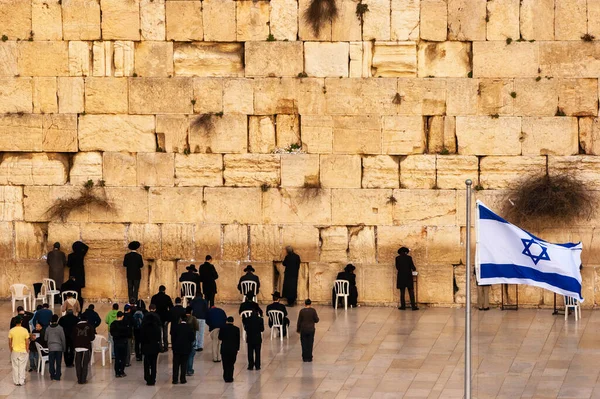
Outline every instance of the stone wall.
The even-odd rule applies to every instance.
[[[384,305],[398,300],[393,261],[398,246],[410,247],[420,273],[418,295],[421,302],[445,306],[464,302],[465,178],[472,178],[480,190],[475,195],[494,208],[519,178],[531,172],[573,170],[594,190],[600,189],[600,130],[598,120],[598,77],[600,73],[600,42],[581,39],[600,35],[600,2],[587,0],[362,0],[368,7],[363,23],[356,17],[356,0],[337,0],[339,15],[316,35],[302,16],[311,0],[184,0],[0,0],[0,263],[0,296],[7,296],[10,283],[40,281],[47,269],[41,258],[55,240],[67,247],[77,238],[88,242],[86,298],[126,298],[126,284],[122,258],[129,240],[141,240],[146,264],[141,294],[152,294],[162,282],[174,293],[178,274],[190,263],[212,253],[220,273],[218,300],[238,300],[235,284],[245,263],[252,262],[264,284],[262,300],[268,299],[285,246],[292,244],[303,259],[299,296],[327,302],[334,276],[348,261],[356,264],[361,302]],[[583,240],[585,306],[600,301],[596,288],[600,263],[594,219],[535,232],[551,241]],[[47,210],[59,198],[75,197],[88,179],[105,186],[94,189],[115,205],[111,212],[90,205],[72,213],[66,221],[49,218]],[[552,294],[530,287],[520,287],[520,302],[534,306],[552,304]]]

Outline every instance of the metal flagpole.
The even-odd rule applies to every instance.
[[[470,245],[471,241],[471,194],[472,180],[468,179],[465,181],[466,187],[466,270],[466,291],[465,314],[465,360],[464,383],[464,399],[471,399],[471,282],[471,249]]]

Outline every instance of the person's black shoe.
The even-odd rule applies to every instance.
[[[488,311],[491,309],[488,307],[483,309],[484,311]]]
[[[235,380],[233,379],[229,380],[223,380],[227,383],[231,383]]]
[[[247,367],[247,370],[253,370],[253,367]]]
[[[203,348],[199,348],[195,350],[198,352],[202,352],[203,350]]]
[[[404,310],[407,308],[403,306],[402,306],[397,308],[400,310]]]
[[[412,308],[413,311],[419,310],[419,308],[415,306],[413,307]]]
[[[123,372],[121,375],[123,377],[127,377],[127,374]]]
[[[177,381],[172,381],[172,384],[175,385],[179,384],[179,382]]]
[[[142,361],[142,358],[136,358],[136,361]]]
[[[257,370],[257,371],[262,369],[260,367],[256,367],[255,370]]]
[[[483,311],[484,309],[485,308],[480,308],[482,307],[478,308],[479,311]]]
[[[152,382],[147,382],[146,385],[149,386],[153,386],[156,384]]]
[[[186,384],[187,382],[187,380],[182,380],[184,381],[180,381],[180,384]]]

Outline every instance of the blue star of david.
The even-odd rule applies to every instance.
[[[550,261],[550,258],[548,254],[547,248],[539,243],[532,239],[521,239],[524,246],[523,254],[531,258],[535,265],[537,265],[539,261],[544,260]],[[531,254],[531,246],[534,244],[541,248],[541,252],[537,255]]]

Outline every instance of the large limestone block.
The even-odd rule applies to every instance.
[[[0,42],[0,76],[8,76],[12,77],[18,74],[17,59],[17,42],[13,41],[8,41],[6,42]]]
[[[47,211],[51,206],[55,204],[56,199],[65,198],[73,198],[80,194],[81,187],[67,186],[25,186],[23,193],[23,220],[34,222],[42,222],[50,220],[50,216]],[[68,222],[75,222],[88,221],[88,205],[75,210],[71,213],[67,219]]]
[[[304,79],[300,81],[294,78],[264,78],[264,79],[254,79],[254,110],[255,114],[263,115],[280,114],[282,113],[289,114],[299,113],[304,114],[314,113],[318,114],[320,112],[299,112],[298,95],[297,89],[299,85]]]
[[[157,258],[151,265],[152,270],[149,276],[149,290],[153,293],[158,292],[159,285],[164,285],[166,288],[166,292],[174,296],[178,296],[178,280],[179,276],[177,274],[175,261],[165,261]]]
[[[319,155],[313,154],[281,154],[281,187],[294,187],[315,186],[319,185],[320,163]]]
[[[361,188],[361,174],[362,172],[360,155],[320,155],[320,183],[323,188]]]
[[[244,66],[243,61],[244,51],[243,46],[239,43],[220,43],[197,42],[193,43],[174,43],[174,69],[176,74],[182,76],[201,76],[212,77],[225,76],[236,77],[243,76],[244,72]]]
[[[38,77],[33,79],[32,83],[33,89],[32,95],[33,99],[33,113],[58,113],[57,84],[57,79],[53,77]]]
[[[113,42],[108,41],[104,42],[100,41],[94,41],[92,47],[92,76],[113,76],[113,52],[114,54]]]
[[[232,223],[243,223],[256,224],[260,223],[261,217],[261,190],[258,188],[241,188],[223,187],[219,188],[204,188],[205,214],[206,222],[221,223],[225,224]],[[239,201],[242,197],[245,201]],[[276,191],[272,189],[267,192]]]
[[[588,117],[586,118],[579,118],[579,144],[581,148],[586,154],[591,155],[595,155],[600,153],[599,144],[600,146],[600,139],[598,127],[598,120],[595,118]]]
[[[598,95],[597,90],[598,84],[597,79],[561,79],[559,84],[558,93],[558,106],[566,115],[579,116],[598,116]]]
[[[203,221],[202,188],[186,187],[166,187],[162,188],[154,188],[150,189],[149,198],[149,221],[152,223],[199,223]]]
[[[468,115],[474,115],[477,113],[479,105],[479,91],[480,79],[459,78],[454,79],[447,79],[447,115],[459,115],[463,116]]]
[[[525,116],[551,116],[555,115],[559,100],[558,91],[558,80],[554,79],[543,79],[539,80],[531,78],[514,79],[514,90],[517,96],[514,100],[514,114]]]
[[[295,77],[304,70],[303,59],[303,47],[301,42],[295,42],[273,41],[271,42],[247,42],[245,46],[245,58],[246,66],[245,73],[247,77],[259,76],[282,77]],[[245,1],[242,3],[252,3],[252,1]]]
[[[226,261],[216,262],[215,265],[216,270],[219,276],[217,283],[218,292],[216,297],[216,301],[221,302],[239,302],[241,298],[241,295],[237,289],[237,284],[242,274],[242,266],[237,258],[235,261]]]
[[[420,4],[420,36],[422,40],[439,41],[445,41],[447,37],[448,13],[448,5],[446,0],[422,0]]]
[[[68,50],[69,54],[69,72],[70,76],[91,76],[91,56],[90,49],[91,47],[89,42],[79,41],[70,41]]]
[[[126,231],[126,227],[124,224],[112,223],[83,223],[81,226],[81,239],[89,246],[89,250],[85,260],[92,259],[121,258],[126,252],[126,245],[125,241]]]
[[[60,222],[56,223],[48,223],[48,246],[47,250],[49,251],[53,248],[50,247],[56,242],[59,242],[64,250],[68,252],[70,245],[76,241],[81,240],[80,233],[80,225],[77,223],[65,223]]]
[[[103,171],[102,173],[106,186],[137,186],[137,175],[136,158],[135,154],[124,152],[103,152]]]
[[[32,31],[36,40],[62,40],[62,15],[60,3],[50,2],[43,0],[32,0],[31,7]]]
[[[327,225],[331,223],[331,190],[318,188],[300,188],[296,189],[270,189],[263,195],[262,214],[262,223],[269,224],[298,224],[321,225]]]
[[[399,165],[399,161],[397,157],[385,155],[379,156],[364,156],[362,159],[362,188],[399,188],[399,180],[400,174]]]
[[[42,151],[43,135],[42,123],[43,119],[43,115],[26,114],[22,115],[16,114],[5,114],[0,117],[0,149],[3,151]]]
[[[207,78],[193,78],[194,106],[194,112],[202,114],[207,113],[219,113],[223,112],[223,79]]]
[[[143,41],[135,44],[135,72],[138,76],[149,77],[167,77],[173,75],[173,43],[169,42],[147,41]]]
[[[516,117],[507,117],[493,118],[486,116],[475,117],[469,116],[456,118],[456,131],[458,146],[458,152],[462,155],[521,155],[521,145],[520,141],[521,133],[521,119]]]
[[[142,40],[165,40],[166,30],[166,11],[165,0],[140,0],[140,20],[141,36]]]
[[[302,261],[307,262],[319,261],[319,229],[315,227],[307,225],[296,225],[292,226],[288,225],[283,225],[281,231],[281,239],[282,247],[292,246],[295,252],[300,256]]]
[[[537,42],[532,43],[528,42],[514,42],[510,44],[499,41],[488,42],[478,41],[473,43],[473,77],[537,77],[539,73],[538,68],[541,63],[543,72],[547,74],[547,69],[543,67],[542,56],[542,52],[540,46]],[[510,63],[504,62],[510,58]]]
[[[0,162],[0,184],[5,185],[64,185],[67,181],[68,158],[63,154],[40,153],[18,154],[5,153]]]
[[[443,189],[464,189],[465,179],[470,179],[477,184],[478,178],[478,158],[474,156],[448,155],[437,156],[436,164],[437,178],[436,183],[438,188]]]
[[[19,39],[24,40],[30,37],[30,33],[32,29],[32,5],[30,1],[14,0],[3,0],[0,4],[0,26],[2,26],[2,34],[7,36],[11,40]]]
[[[409,155],[401,160],[400,165],[400,187],[405,188],[418,188],[422,189],[429,188],[434,188],[436,184],[436,157],[433,155]]]
[[[358,115],[373,114],[393,115],[397,113],[397,106],[392,102],[397,92],[396,79],[342,79],[330,78],[325,80],[326,84],[326,91],[325,95],[326,103],[326,114]]]
[[[0,78],[0,113],[32,113],[33,98],[32,85],[33,87],[34,81],[30,78]]]
[[[334,43],[312,42],[304,42],[304,65],[306,73],[310,76],[321,77],[348,77],[348,71],[349,43],[340,42]]]
[[[431,154],[445,152],[452,153],[456,153],[455,142],[455,124],[454,117],[450,116],[433,116],[427,120],[427,152]]]
[[[394,264],[398,249],[404,246],[410,249],[411,253],[416,266],[426,261],[426,248],[427,228],[417,224],[412,225],[390,226],[377,226],[377,258],[380,263],[384,263],[392,265]]]
[[[393,0],[391,3],[391,40],[401,41],[404,40],[416,40],[419,38],[420,0]]]
[[[273,261],[263,262],[259,262],[253,261],[252,264],[256,271],[256,275],[260,276],[261,285],[257,299],[259,303],[272,303],[272,294],[274,291],[275,267]],[[241,265],[244,267],[246,265]]]
[[[221,154],[188,154],[190,155],[175,154],[175,186],[221,186],[223,183],[223,160]]]
[[[588,23],[587,26],[587,33],[596,36],[597,38],[600,33],[600,3],[596,1],[592,1],[587,3],[587,15],[586,15]]]
[[[587,20],[587,0],[555,0],[555,8],[554,23],[555,33],[554,40],[578,40],[587,33],[587,25],[581,22]]]
[[[134,70],[134,59],[135,53],[133,41],[114,41],[114,47],[113,61],[114,65],[114,77],[133,76]],[[106,70],[110,69],[108,65]],[[106,62],[110,65],[110,61]],[[106,75],[110,77],[110,74]]]
[[[90,180],[95,183],[103,179],[102,174],[103,169],[102,160],[102,154],[98,152],[81,152],[74,155],[69,173],[69,180],[72,185],[82,185],[86,183]]]
[[[8,221],[23,220],[23,188],[16,186],[2,186],[0,189],[0,216],[1,220]]]
[[[158,151],[175,152],[184,152],[187,147],[188,136],[190,125],[190,121],[187,115],[157,115],[156,120],[156,135]]]
[[[366,116],[335,116],[333,119],[333,152],[343,154],[381,154],[381,118],[378,116],[368,115]]]
[[[554,0],[522,0],[520,8],[520,32],[523,38],[527,40],[554,40],[555,10],[555,4]]]
[[[333,131],[333,118],[329,116],[307,115],[302,115],[301,121],[302,143],[304,149],[309,153],[332,153]]]
[[[225,186],[263,186],[278,187],[280,180],[280,156],[273,154],[226,154],[224,157],[224,170],[223,174]]]
[[[424,127],[423,117],[417,116],[384,116],[382,119],[382,152],[386,154],[402,155],[411,154],[418,154],[424,152],[426,139]]]
[[[207,114],[209,116],[197,116],[191,123],[189,138],[189,144],[192,152],[215,153],[246,153],[248,146],[248,129],[247,125],[248,119],[246,115],[236,114],[226,114],[222,116]]]
[[[478,90],[478,102],[477,113],[481,115],[513,115],[513,106],[514,100],[511,95],[514,91],[514,85],[512,80],[504,79],[483,79],[479,81]]]
[[[270,20],[270,31],[276,40],[296,40],[298,31],[298,2],[294,0],[271,0],[270,3],[271,7]]]
[[[522,134],[524,137],[522,141],[522,154],[531,156],[540,155],[573,155],[578,154],[579,149],[578,132],[578,123],[576,118],[566,117],[524,117],[522,121]]]
[[[600,62],[596,60],[600,57],[600,45],[597,41],[591,42],[580,41],[570,41],[542,42],[539,46],[539,58],[540,67],[544,76],[559,77],[569,77],[578,78],[585,77],[596,78],[600,70]]]
[[[349,238],[348,245],[348,258],[349,262],[353,262],[361,264],[364,263],[376,263],[375,232],[375,226],[358,226],[356,227],[348,227],[348,234]]]
[[[57,114],[49,114],[43,116],[42,127],[42,131],[43,135],[42,140],[42,150],[46,152],[77,152],[78,148],[77,135],[77,115]]]
[[[192,259],[194,255],[194,247],[193,243],[194,239],[194,225],[178,223],[179,224],[163,224],[161,230],[161,259],[166,260]]]
[[[331,41],[361,41],[361,27],[359,19],[357,18],[356,11],[357,3],[352,0],[342,0],[336,2],[338,10],[337,18],[332,21],[331,32]]]
[[[389,0],[370,0],[368,4],[368,11],[363,15],[364,23],[362,27],[362,32],[363,40],[383,40],[383,41],[391,39],[391,5]]]
[[[117,0],[102,0],[101,4],[102,36],[104,40],[140,40],[140,0],[131,0],[127,1]],[[187,16],[181,20],[187,19]]]
[[[204,37],[202,6],[202,1],[166,1],[166,34],[167,40],[178,41],[202,41]]]
[[[372,264],[368,264],[358,270],[363,287],[359,294],[359,301],[363,301],[367,303],[377,305],[388,304],[393,301],[397,306],[397,302],[394,298],[397,291],[395,282],[396,278],[396,272],[394,267],[388,265]]]
[[[156,144],[154,131],[155,127],[154,116],[126,115],[83,115],[79,117],[79,130],[78,134],[79,148],[82,151],[115,151],[138,152],[151,152],[156,150]]]
[[[22,41],[17,44],[18,52],[18,71],[21,76],[69,76],[68,43],[59,41],[40,42],[32,41]],[[45,62],[38,62],[41,58]]]
[[[220,224],[196,224],[194,231],[195,258],[199,264],[208,255],[210,255],[217,260],[221,259],[221,238],[222,228]]]
[[[377,189],[332,189],[332,223],[340,225],[356,225],[360,224],[371,225],[392,225],[392,205],[389,200],[391,194],[391,190]]]
[[[237,1],[231,0],[204,0],[202,13],[203,17],[204,40],[208,42],[212,41],[217,42],[223,41],[230,42],[236,41],[236,7]]]
[[[170,187],[174,185],[175,162],[174,157],[175,154],[169,153],[151,152],[153,153],[137,153],[137,186],[161,187],[160,186]]]
[[[523,157],[519,156],[507,157],[489,156],[481,159],[480,164],[480,184],[486,189],[507,189],[514,188],[516,183],[525,176],[530,175],[540,174],[545,172],[546,162],[545,157]]]
[[[98,77],[90,77],[85,79],[85,109],[86,113],[97,114],[124,114],[128,113],[128,83],[126,78]]]
[[[47,227],[43,224],[39,223],[15,222],[14,230],[15,244],[15,259],[40,259],[46,252],[45,237],[43,236],[47,235]]]
[[[282,261],[283,250],[281,243],[281,227],[273,225],[252,225],[249,227],[250,249],[250,259],[253,261],[260,261],[262,260],[272,262],[276,260]]]
[[[59,77],[57,80],[59,113],[68,113],[75,114],[84,112],[84,81],[82,77]]]
[[[356,78],[363,77],[363,72],[366,74],[367,71],[363,71],[364,43],[362,42],[351,42],[349,46],[349,55],[350,59],[349,64],[349,77]],[[370,74],[370,67],[368,73]]]
[[[557,157],[551,156],[548,157],[548,170],[551,175],[565,173],[565,172],[574,173],[583,184],[591,190],[600,190],[600,184],[598,181],[597,176],[600,170],[600,164],[596,156],[579,156],[571,156],[565,157],[561,156]]]
[[[101,38],[101,20],[100,3],[95,0],[62,0],[63,40],[97,40]]]
[[[400,78],[398,81],[398,88],[396,94],[392,95],[393,100],[392,102],[399,115],[446,115],[446,82],[442,79],[422,79]],[[399,105],[394,103],[399,101]],[[398,100],[397,94],[400,96]]]
[[[309,298],[313,301],[326,304],[331,304],[332,287],[338,273],[343,269],[344,265],[341,260],[335,260],[331,262],[312,262],[304,269],[305,264],[301,265],[298,288],[298,301],[303,296]],[[362,295],[361,290],[358,295]],[[358,282],[360,282],[357,277]]]
[[[415,77],[417,72],[417,54],[415,42],[402,42],[398,43],[392,42],[375,42],[373,48],[372,71],[374,77]]]
[[[253,83],[251,80],[243,79],[226,79],[223,84],[223,98],[222,100],[224,113],[234,113],[247,114],[249,115],[254,113],[254,100]]]
[[[298,0],[299,12],[298,22],[299,26],[298,36],[301,41],[332,41],[332,21],[325,21],[321,24],[319,32],[315,32],[312,25],[307,21],[306,14],[311,2],[311,0]],[[343,8],[338,0],[338,8]]]
[[[419,268],[418,298],[420,303],[426,303],[449,304],[453,303],[453,267],[449,264],[445,264],[440,266],[435,266],[429,265]]]
[[[93,259],[88,260],[86,257],[85,267],[86,271],[86,286],[83,290],[82,294],[86,300],[105,300],[107,299],[112,300],[118,298],[124,298],[128,297],[126,283],[121,280],[126,278],[126,271],[121,262],[115,260]],[[140,295],[143,289],[143,283],[140,286]]]
[[[2,234],[0,241],[0,254],[3,259],[9,259],[14,257],[14,224],[11,220],[11,222],[0,222],[0,230]],[[5,270],[4,274],[7,274],[8,271],[3,264]],[[15,278],[15,282],[23,280],[16,280]],[[5,290],[8,291],[8,285]]]
[[[471,70],[471,65],[470,61],[471,55],[471,45],[467,42],[443,42],[439,43],[433,42],[420,42],[418,46],[418,77],[466,77]]]
[[[394,190],[393,195],[397,202],[394,206],[394,224],[399,225],[405,225],[412,224],[417,225],[440,226],[452,226],[456,224],[457,207],[456,190]],[[424,207],[423,204],[429,204]]]
[[[178,113],[190,113],[192,109],[191,101],[193,96],[191,82],[189,78],[137,78],[131,80],[129,86],[129,112],[136,114],[152,114],[161,113],[165,114]]]
[[[248,230],[249,226],[237,224],[229,224],[223,226],[223,253],[222,258],[225,260],[249,260],[248,235]]]
[[[275,121],[273,116],[249,116],[249,131],[248,135],[249,141],[248,150],[252,153],[264,153],[266,154],[271,153],[275,150],[276,146]]]
[[[127,230],[127,242],[136,241],[141,242],[141,247],[138,251],[144,258],[150,261],[160,258],[160,246],[161,226],[154,224],[130,224]]]
[[[464,257],[464,248],[461,248],[461,241],[460,226],[428,226],[427,243],[427,259],[429,264],[435,264],[446,263],[457,264],[461,262],[461,257]]]
[[[236,21],[237,25],[236,30],[237,41],[251,41],[266,40],[269,34],[270,12],[270,5],[268,1],[246,0],[239,0],[236,4]]]
[[[148,221],[148,191],[143,188],[133,187],[109,187],[101,190],[106,199],[112,206],[111,210],[107,210],[94,205],[90,205],[89,212],[89,217],[90,221],[96,222],[147,223]]]
[[[289,148],[293,144],[301,144],[300,133],[300,115],[292,114],[288,115],[286,114],[276,115],[276,121],[275,125],[276,129],[276,142],[278,148]]]
[[[348,228],[345,226],[331,226],[326,228],[320,229],[321,249],[321,253],[320,260],[323,262],[327,262],[331,261],[336,262],[347,262],[348,240]]]
[[[486,40],[486,0],[448,0],[448,40],[467,41]]]
[[[504,40],[507,38],[517,39],[520,37],[520,33],[519,29],[520,25],[519,17],[520,0],[493,0],[487,2],[487,40]]]

